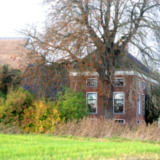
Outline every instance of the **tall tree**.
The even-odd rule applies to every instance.
[[[9,88],[13,87],[12,88],[14,89],[18,87],[19,86],[20,86],[22,79],[21,73],[20,70],[11,68],[10,69],[8,65],[4,65],[1,70],[0,73],[0,91],[6,95],[7,95]]]
[[[103,85],[103,91],[104,107],[107,109],[112,101],[113,81],[116,65],[116,61],[120,56],[123,57],[127,54],[125,48],[129,48],[133,46],[140,52],[142,57],[147,61],[158,62],[160,58],[158,45],[160,37],[160,12],[159,14],[160,6],[160,0],[86,0],[46,0],[45,2],[50,8],[45,30],[44,34],[30,31],[30,30],[25,33],[33,39],[33,46],[39,50],[41,55],[45,61],[53,62],[61,57],[61,61],[66,60],[67,57],[80,63],[85,56],[90,58],[88,66],[92,66],[98,73]]]

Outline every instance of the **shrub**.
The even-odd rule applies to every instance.
[[[4,94],[0,91],[0,123],[4,117],[5,113],[4,110],[5,112],[5,98],[6,98]]]
[[[7,96],[3,93],[2,92],[1,90],[0,93],[0,98],[1,98],[5,99],[6,97]]]
[[[0,97],[0,123],[1,123],[5,116],[5,104],[4,99]]]
[[[20,125],[20,121],[24,118],[23,117],[24,110],[32,105],[34,99],[34,95],[29,92],[30,91],[25,90],[21,87],[16,90],[12,90],[8,93],[4,109],[4,113],[5,113],[3,117],[4,117],[4,122],[6,123],[10,123],[14,122],[19,125]]]
[[[40,100],[34,103],[33,107],[29,107],[29,108],[25,110],[24,114],[24,118],[22,123],[22,127],[23,127],[25,132],[31,132],[40,133],[53,132],[57,124],[61,122],[60,115],[59,110],[58,112],[57,105],[55,103],[51,102],[47,102]]]
[[[60,116],[63,120],[64,118],[66,122],[69,120],[78,120],[83,118],[83,117],[88,115],[89,113],[88,107],[87,107],[86,103],[86,99],[85,99],[83,94],[82,92],[78,92],[74,91],[69,88],[67,88],[66,90],[65,88],[64,94],[61,92],[58,97],[58,100],[59,110],[61,114]]]
[[[145,114],[145,118],[147,123],[152,123],[157,120],[160,114],[160,97],[159,99],[160,95],[160,86],[152,86],[150,92],[148,92],[148,94],[146,96]]]
[[[8,65],[4,65],[1,70],[0,77],[0,90],[6,95],[7,95],[10,88],[14,88],[14,89],[20,86],[22,79],[20,70],[15,69],[11,68],[10,69]]]

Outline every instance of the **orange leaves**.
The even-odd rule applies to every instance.
[[[57,124],[61,122],[60,115],[59,110],[58,112],[57,106],[56,104],[51,102],[47,103],[45,101],[41,100],[34,102],[33,107],[31,107],[25,110],[24,114],[24,118],[22,122],[23,126],[25,132],[45,133],[48,132],[46,131],[53,132],[54,131]]]

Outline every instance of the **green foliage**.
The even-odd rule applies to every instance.
[[[21,87],[15,90],[12,90],[8,93],[7,98],[5,103],[5,107],[3,107],[4,111],[4,113],[5,113],[3,117],[5,117],[4,120],[5,123],[10,123],[15,122],[16,124],[20,124],[20,122],[23,118],[23,116],[24,110],[32,105],[34,99],[34,95],[29,92],[30,91],[25,90]]]
[[[61,119],[65,119],[66,123],[69,120],[78,120],[83,118],[83,117],[88,115],[89,113],[88,106],[86,104],[86,99],[85,99],[83,94],[82,92],[78,92],[74,91],[69,88],[68,88],[66,89],[65,89],[64,93],[59,93],[58,100],[59,110],[61,114],[61,116],[60,114]]]
[[[40,101],[35,101],[32,107],[27,108],[24,112],[24,118],[22,122],[22,126],[25,132],[46,133],[44,132],[50,131],[48,132],[53,132],[57,124],[61,122],[60,115],[60,114],[57,109],[57,105],[53,102],[47,102],[43,100],[38,100]]]
[[[70,89],[66,89],[64,93],[60,93],[58,97],[58,101],[56,102],[51,101],[47,101],[43,99],[39,100],[35,99],[34,95],[28,91],[21,87],[17,88],[19,89],[13,89],[8,92],[7,97],[6,99],[2,98],[0,98],[0,122],[4,123],[5,124],[9,124],[21,127],[22,128],[24,132],[29,132],[40,133],[53,132],[58,124],[59,124],[64,121],[66,122],[70,120],[77,120],[81,119],[89,113],[88,108],[86,104],[86,101],[82,92],[76,92]]]
[[[0,98],[6,99],[6,95],[1,91],[0,92]]]
[[[3,124],[8,124],[21,127],[25,133],[26,132],[43,133],[44,133],[48,131],[50,132],[54,131],[55,128],[57,124],[61,122],[60,115],[57,104],[53,102],[49,101],[47,102],[44,100],[36,100],[33,94],[26,90],[21,87],[16,90],[12,90],[8,93],[7,98],[5,101],[1,98],[0,101],[0,122],[5,123]]]
[[[14,89],[18,87],[21,83],[22,79],[20,70],[9,68],[8,65],[4,65],[2,68],[0,76],[0,89],[2,92],[2,94],[3,92],[6,96],[8,92],[11,87]]]
[[[0,121],[1,123],[4,119],[5,115],[5,111],[6,107],[5,109],[5,103],[4,99],[0,97]]]
[[[151,123],[156,120],[157,120],[160,115],[160,86],[152,86],[149,94],[147,95],[146,96],[146,111],[145,111],[146,113],[145,118],[146,116],[146,121],[147,123]]]

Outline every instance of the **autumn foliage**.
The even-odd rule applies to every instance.
[[[20,87],[16,90],[11,90],[8,94],[6,100],[3,100],[3,102],[0,107],[2,112],[0,113],[1,115],[1,121],[7,124],[8,123],[15,123],[19,125],[20,125],[21,121],[23,118],[24,110],[28,108],[28,107],[32,105],[34,97],[33,94],[32,94]]]
[[[42,100],[38,100],[40,101],[35,101],[32,107],[30,107],[24,111],[24,117],[22,123],[22,128],[23,128],[25,132],[45,133],[48,131],[53,132],[55,129],[56,125],[62,122],[62,120],[60,117],[60,112],[59,112],[57,107],[56,104],[52,103],[48,103]]]
[[[19,126],[22,130],[22,132],[27,132],[27,133],[31,132],[38,133],[55,132],[54,131],[58,124],[60,124],[63,122],[67,122],[67,120],[76,120],[76,121],[82,118],[88,114],[87,106],[86,105],[85,100],[82,93],[80,92],[75,92],[70,89],[66,89],[63,93],[60,94],[58,100],[56,101],[52,101],[48,99],[46,100],[43,98],[40,99],[35,97],[33,94],[26,90],[21,87],[15,90],[10,90],[6,98],[0,97],[0,122],[6,125],[15,126]]]

